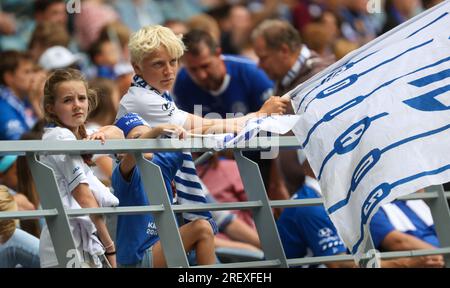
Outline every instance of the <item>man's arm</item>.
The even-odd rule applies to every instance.
[[[436,247],[418,238],[411,235],[395,230],[387,234],[385,238],[381,241],[381,246],[384,250],[391,251],[420,250],[418,249],[435,249]],[[443,255],[430,255],[426,256],[415,257],[405,258],[401,258],[390,260],[383,260],[381,264],[383,268],[396,268],[405,267],[407,268],[420,267],[437,268],[445,266],[444,265]]]
[[[428,249],[435,249],[435,247],[428,243],[423,241],[418,238],[405,233],[395,230],[387,234],[385,238],[382,240],[381,245],[382,248],[387,251],[402,251],[407,250]]]

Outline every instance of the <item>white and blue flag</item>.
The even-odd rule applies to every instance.
[[[354,52],[288,93],[293,101],[294,110],[300,118],[293,130],[298,138],[319,181],[323,192],[324,204],[341,237],[351,252],[359,258],[368,238],[366,228],[369,221],[380,206],[397,198],[425,187],[450,181],[450,2],[446,1],[438,6],[423,13]]]

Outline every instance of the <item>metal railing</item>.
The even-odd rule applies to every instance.
[[[98,141],[64,141],[64,145],[59,141],[0,141],[0,155],[14,154],[26,156],[41,200],[42,210],[32,211],[0,212],[0,219],[27,219],[45,217],[60,268],[72,265],[74,255],[67,253],[76,248],[70,231],[68,217],[93,214],[119,215],[151,213],[155,220],[168,267],[190,267],[183,248],[174,213],[193,211],[250,209],[253,213],[253,217],[266,260],[210,265],[199,267],[284,267],[342,261],[353,261],[352,255],[342,255],[322,257],[310,257],[294,259],[286,259],[272,213],[272,208],[318,205],[323,205],[322,199],[285,200],[269,201],[259,169],[257,164],[242,155],[243,150],[268,150],[274,143],[282,149],[291,149],[299,147],[296,137],[259,137],[251,140],[244,146],[232,147],[248,199],[246,202],[203,204],[205,205],[171,205],[159,167],[143,157],[144,152],[165,152],[185,151],[198,152],[213,151],[209,143],[202,139],[191,139],[183,141],[170,139],[128,140],[109,140],[103,145]],[[109,154],[124,153],[133,153],[142,175],[147,175],[142,179],[149,201],[153,205],[106,208],[64,209],[52,169],[38,160],[38,155],[59,154],[83,154],[85,153]],[[401,198],[404,199],[424,199],[430,207],[442,249],[390,252],[379,254],[382,259],[438,254],[445,255],[446,267],[450,267],[450,214],[447,200],[450,196],[450,192],[444,192],[442,186],[434,186],[427,189],[429,193],[416,193]],[[373,248],[373,244],[366,247],[366,251]]]

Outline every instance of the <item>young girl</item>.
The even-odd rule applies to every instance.
[[[78,70],[70,69],[56,70],[46,82],[44,90],[44,100],[45,118],[50,126],[44,130],[43,140],[79,140],[84,139],[105,141],[106,138],[123,138],[123,133],[117,128],[113,126],[106,126],[93,133],[88,132],[84,125],[89,112],[96,107],[96,94],[89,89],[86,81]],[[118,200],[110,192],[93,174],[89,166],[92,155],[50,155],[40,157],[43,163],[53,168],[62,200],[65,208],[75,209],[80,208],[93,208],[118,205]],[[107,230],[103,217],[99,215],[91,215],[69,218],[71,229],[81,261],[81,266],[100,267],[110,264],[112,268],[116,266],[115,247]],[[40,245],[41,267],[57,266],[57,261],[48,229],[45,225],[42,231]],[[104,261],[106,256],[108,261]]]

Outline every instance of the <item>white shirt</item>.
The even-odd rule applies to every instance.
[[[116,121],[126,114],[129,113],[136,113],[149,123],[151,127],[168,123],[180,126],[183,126],[187,118],[188,113],[177,108],[174,102],[166,99],[159,95],[154,91],[139,87],[130,87],[127,93],[121,99]]]
[[[41,162],[47,165],[53,169],[56,180],[63,205],[65,209],[80,209],[81,207],[72,195],[72,192],[80,183],[87,183],[101,207],[118,205],[118,201],[116,197],[112,195],[107,187],[102,184],[93,174],[91,170],[84,162],[81,156],[77,155],[47,155],[40,158]],[[77,250],[82,255],[82,250],[92,255],[99,255],[104,253],[104,249],[97,237],[93,234],[96,230],[95,226],[88,216],[69,217],[69,222],[71,230]],[[58,264],[49,232],[46,224],[40,237],[40,255],[41,267],[50,267]],[[69,129],[58,127],[53,128],[46,128],[42,140],[59,140],[63,141],[70,140],[77,140],[74,134]]]

